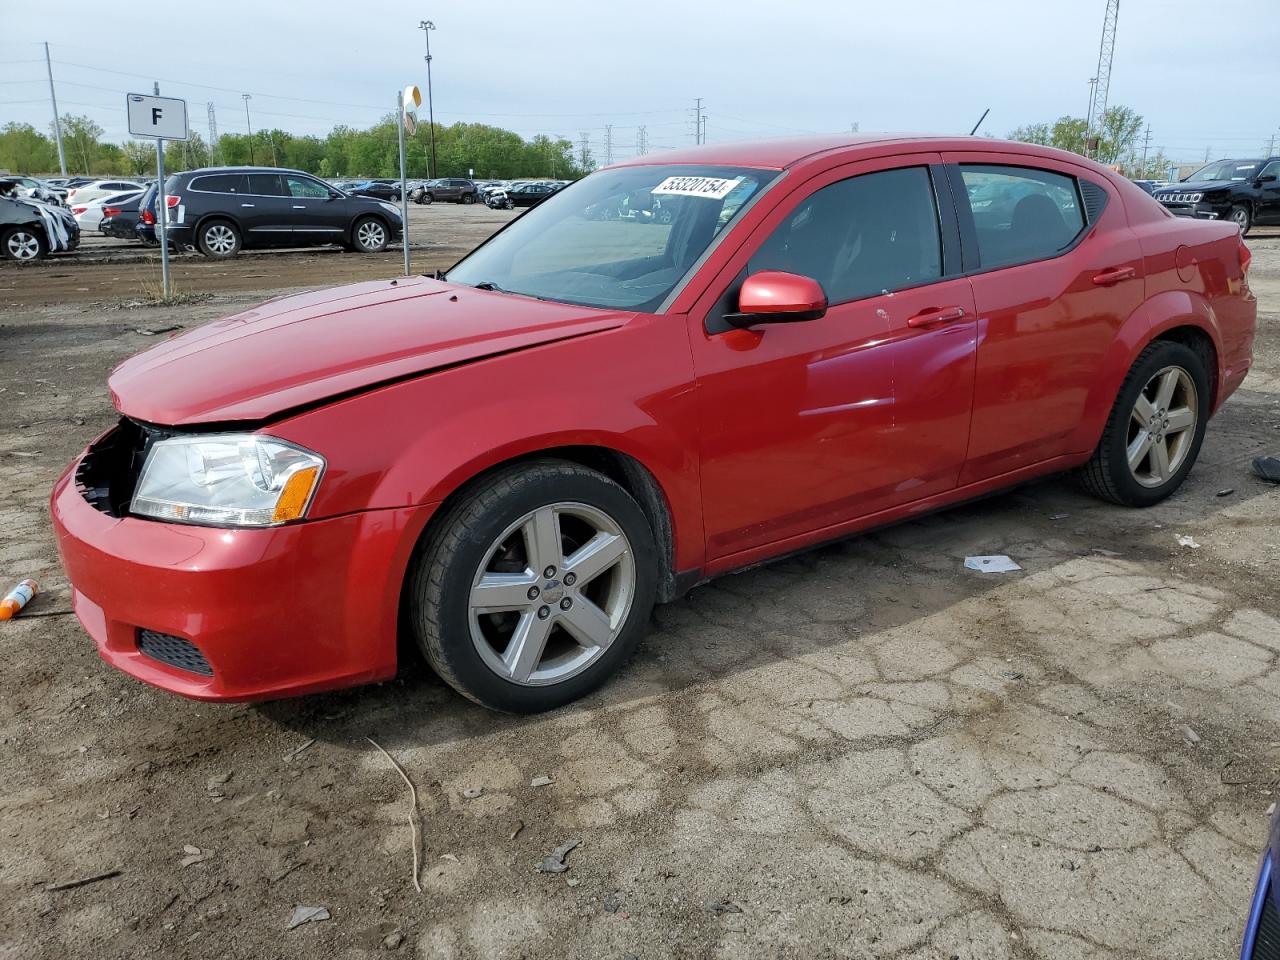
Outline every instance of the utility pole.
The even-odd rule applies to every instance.
[[[647,134],[647,130],[645,124],[638,127],[637,135],[636,150],[638,156],[646,155],[648,151]]]
[[[1207,146],[1205,150],[1204,159],[1204,163],[1208,163],[1210,159],[1212,149],[1211,146]]]
[[[433,107],[433,93],[431,71],[432,56],[430,50],[429,33],[437,28],[432,21],[422,20],[419,25],[419,29],[423,30],[426,43],[426,53],[425,60],[427,68],[427,76],[431,160],[429,170],[429,178],[433,179],[437,177],[436,142]]]
[[[702,144],[703,129],[702,114],[702,97],[695,98],[695,144]]]
[[[402,238],[404,269],[404,274],[407,278],[411,273],[407,185],[405,137],[406,131],[406,107],[404,91],[397,91],[396,100],[397,104],[396,109],[399,147],[400,196],[402,223]]]
[[[248,131],[248,141],[250,152],[250,164],[254,164],[253,136],[250,118],[249,103],[252,95],[245,93],[241,95],[244,102],[246,119],[246,124]]]
[[[209,139],[208,144],[210,165],[214,164],[217,147],[218,137],[215,109],[215,105],[211,100],[207,104],[208,135]]]
[[[1274,133],[1272,133],[1269,139],[1267,151],[1267,158],[1274,156],[1275,141],[1276,137]]]
[[[605,166],[611,166],[613,162],[613,145],[612,132],[613,128],[611,124],[605,124],[605,143],[604,147],[605,155]]]
[[[1147,161],[1148,155],[1148,150],[1151,137],[1151,129],[1148,123],[1145,132],[1143,142],[1143,147],[1141,167],[1141,174],[1144,179],[1146,176]]]
[[[60,120],[56,100],[49,49],[49,44],[45,42],[44,47],[54,121],[54,127],[57,145],[61,176],[66,178],[67,172]],[[86,169],[84,173],[88,174],[90,171]]]
[[[700,142],[704,144],[706,143],[706,128],[707,118],[705,113],[701,118]]]
[[[859,122],[855,121],[851,123],[851,133],[855,134],[859,132]]]
[[[579,165],[584,172],[590,172],[591,162],[588,133],[585,130],[580,133],[580,142]]]

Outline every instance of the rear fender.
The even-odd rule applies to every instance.
[[[1073,436],[1071,449],[1079,453],[1092,452],[1096,447],[1123,382],[1137,357],[1150,343],[1169,331],[1181,327],[1195,327],[1208,335],[1214,344],[1217,366],[1215,381],[1220,392],[1224,377],[1222,339],[1218,321],[1206,299],[1197,293],[1184,290],[1168,290],[1150,298],[1131,314],[1119,331],[1103,361],[1100,374],[1096,377],[1085,406],[1080,425]],[[1214,396],[1213,409],[1217,408],[1220,397]]]

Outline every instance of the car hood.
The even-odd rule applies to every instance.
[[[1174,186],[1156,188],[1153,195],[1200,192],[1227,187],[1234,183],[1241,183],[1245,181],[1229,181],[1216,180],[1212,181],[1193,181],[1181,182]]]
[[[169,426],[268,420],[286,412],[450,366],[622,326],[633,314],[534,300],[418,277],[363,283],[280,298],[171,339],[119,365],[108,379],[113,401],[119,412],[140,421]]]

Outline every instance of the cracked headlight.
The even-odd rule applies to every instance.
[[[273,438],[252,434],[217,434],[175,437],[155,442],[147,457],[130,508],[135,515],[176,522],[233,527],[263,527],[305,518],[326,463],[319,455]]]

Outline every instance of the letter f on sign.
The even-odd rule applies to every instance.
[[[157,107],[153,107],[151,111],[152,115],[152,121],[153,125],[158,124],[162,115],[162,108]]]

